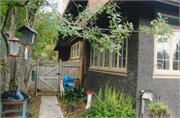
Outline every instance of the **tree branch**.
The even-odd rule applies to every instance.
[[[48,3],[55,13],[59,20],[63,20],[67,25],[77,25],[78,27],[78,25],[83,27],[87,29],[92,29],[90,28],[85,25],[78,23],[80,24],[76,23],[72,23],[67,20],[60,15],[60,14],[54,7],[51,3],[46,0],[43,0]],[[111,31],[111,29],[100,28],[96,28],[96,29],[108,31]]]
[[[26,5],[32,0],[26,0],[24,3],[24,5]]]
[[[52,4],[46,0],[43,0],[48,3],[55,13],[57,17],[61,20],[62,20],[67,24],[74,24],[61,17],[60,13],[56,10]]]
[[[8,5],[8,11],[7,9],[6,14],[1,27],[1,34],[5,42],[6,48],[6,54],[9,54],[9,50],[8,37],[6,35],[5,29],[8,19],[10,11],[12,7],[12,5]]]

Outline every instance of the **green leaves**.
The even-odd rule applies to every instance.
[[[54,45],[54,43],[57,39],[58,41],[58,33],[60,26],[58,22],[57,17],[51,12],[42,12],[44,11],[37,13],[37,18],[36,23],[34,28],[38,33],[38,35],[36,35],[36,42],[32,47],[32,52],[31,57],[34,59],[40,58],[41,59],[45,59],[52,60],[57,57],[57,52],[53,51]]]
[[[115,87],[112,88],[112,87],[108,85],[108,82],[105,86],[104,92],[102,94],[102,88],[101,86],[98,94],[97,96],[94,92],[96,99],[94,99],[91,105],[92,106],[90,110],[86,111],[84,111],[86,112],[80,115],[83,117],[135,117],[136,115],[136,110],[133,108],[132,107],[135,99],[129,94],[125,95],[122,90],[119,96],[119,92],[116,93]],[[104,99],[102,96],[104,93]]]
[[[157,102],[153,103],[153,102],[149,104],[148,103],[150,113],[149,114],[150,117],[156,117],[154,116],[162,117],[166,117],[166,118],[170,117],[170,113],[167,112],[169,112],[168,107],[168,106],[163,105],[163,103],[164,102],[161,101]]]
[[[161,14],[158,12],[157,14],[158,18],[154,20],[153,19],[150,23],[152,26],[153,27],[141,26],[140,27],[141,32],[148,34],[152,36],[157,35],[158,39],[157,41],[160,43],[165,42],[167,42],[170,37],[170,35],[174,35],[174,32],[173,32],[171,27],[166,23],[169,23],[165,20],[168,18],[162,18]]]
[[[61,28],[59,28],[59,32],[60,32],[63,38],[70,36],[77,36],[81,38],[86,39],[90,42],[92,47],[97,48],[99,48],[99,44],[101,47],[100,49],[101,53],[104,49],[108,49],[112,53],[114,49],[119,54],[118,50],[121,48],[121,41],[118,41],[125,39],[130,36],[132,31],[133,31],[133,27],[132,23],[127,22],[123,24],[122,23],[122,18],[121,13],[117,12],[116,8],[120,9],[119,8],[117,4],[112,2],[108,2],[108,4],[100,8],[97,7],[96,10],[96,15],[93,10],[89,8],[87,8],[82,12],[79,13],[77,17],[74,17],[70,14],[65,14],[64,18],[66,18],[67,19],[69,23],[66,23],[61,20],[59,22],[59,26],[60,24]],[[96,24],[96,20],[98,19],[98,14],[103,14],[101,13],[105,11],[107,14],[107,18],[109,18],[109,24],[110,22],[109,29],[104,30],[103,28],[99,28]],[[110,34],[108,35],[106,34],[105,30],[109,30]],[[87,25],[86,27],[85,23],[89,23],[88,27]]]

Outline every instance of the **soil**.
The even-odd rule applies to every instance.
[[[80,114],[85,112],[85,109],[86,103],[82,101],[82,99],[81,97],[77,103],[75,101],[74,103],[70,102],[68,104],[64,104],[63,99],[59,97],[57,97],[57,99],[59,103],[59,105],[63,114],[64,118],[76,118],[81,116],[79,116]]]
[[[30,100],[29,99],[27,103],[29,106],[29,112],[30,112],[28,117],[30,118],[34,117],[32,118],[38,118],[39,117],[39,113],[41,101],[41,97],[39,96],[31,95],[31,99]]]

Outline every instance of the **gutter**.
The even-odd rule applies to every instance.
[[[180,7],[180,0],[168,0],[170,1],[164,0],[154,0],[160,2],[171,5],[175,6]]]

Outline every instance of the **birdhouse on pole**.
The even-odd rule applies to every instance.
[[[15,37],[9,40],[10,42],[10,54],[8,54],[12,57],[18,57],[19,56],[18,53],[20,40],[17,38]]]
[[[26,26],[22,26],[24,27],[21,27],[18,31],[22,33],[22,37],[21,44],[28,45],[32,45],[34,42],[35,34],[38,34],[35,30],[30,28]]]

